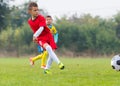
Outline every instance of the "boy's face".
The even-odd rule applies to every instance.
[[[38,7],[32,7],[30,11],[29,9],[29,14],[34,17],[37,17],[39,13],[39,11]]]
[[[52,24],[52,18],[48,17],[46,19],[47,26],[48,25]]]

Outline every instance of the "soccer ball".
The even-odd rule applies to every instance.
[[[120,71],[120,55],[116,55],[112,58],[111,63],[111,65],[114,70],[119,71]]]

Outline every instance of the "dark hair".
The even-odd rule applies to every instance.
[[[46,18],[51,18],[51,19],[53,18],[49,15],[47,15]]]
[[[28,10],[31,10],[33,6],[34,7],[38,7],[37,3],[35,2],[30,2],[28,8]]]

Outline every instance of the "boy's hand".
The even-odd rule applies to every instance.
[[[35,42],[37,42],[37,37],[36,39],[33,35],[33,42],[37,43]]]

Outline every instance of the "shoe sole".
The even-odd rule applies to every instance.
[[[59,69],[63,70],[65,67],[66,66],[63,66]]]

